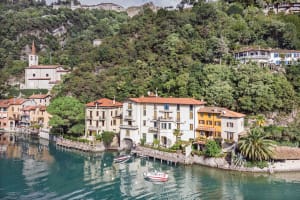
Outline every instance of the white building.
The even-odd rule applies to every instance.
[[[51,96],[52,95],[46,94],[34,94],[30,96],[29,99],[34,100],[36,104],[36,105],[40,105],[47,106],[50,104]]]
[[[124,102],[123,107],[123,123],[120,127],[120,135],[121,147],[125,147],[126,140],[130,140],[134,143],[140,143],[142,138],[147,144],[152,144],[156,138],[159,140],[161,145],[168,147],[172,146],[176,141],[176,137],[174,134],[174,130],[179,130],[181,134],[181,140],[187,141],[195,138],[197,119],[197,110],[204,106],[205,102],[196,100],[192,98],[166,98],[155,96],[148,96],[150,97],[131,98]]]
[[[53,86],[61,81],[63,75],[67,74],[69,71],[64,69],[62,66],[58,65],[39,65],[38,62],[38,55],[36,55],[36,51],[35,46],[33,41],[32,47],[32,51],[30,55],[29,53],[29,65],[25,70],[25,84],[21,84],[21,89],[46,89],[51,90]]]
[[[261,64],[272,65],[290,65],[292,64],[300,61],[300,50],[294,50],[274,49],[253,48],[245,48],[235,53],[235,59],[241,62],[241,63],[256,62]]]
[[[94,136],[100,134],[104,131],[108,131],[112,132],[119,133],[120,129],[122,109],[122,103],[112,100],[105,98],[103,98],[86,104],[86,109],[85,113],[86,113],[85,119],[86,117],[85,128],[85,136],[87,137]]]

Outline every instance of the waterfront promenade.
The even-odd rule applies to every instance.
[[[56,145],[64,148],[73,149],[82,151],[87,152],[103,152],[105,149],[104,145],[101,143],[86,143],[74,141],[67,139],[61,138],[57,138]]]

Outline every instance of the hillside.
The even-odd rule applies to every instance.
[[[300,49],[300,15],[273,15],[265,16],[261,9],[253,6],[244,7],[238,3],[197,3],[192,9],[173,11],[160,10],[156,13],[146,9],[143,14],[129,19],[125,13],[120,13],[92,10],[77,10],[73,11],[66,9],[53,10],[47,7],[19,9],[17,6],[4,6],[0,7],[2,28],[0,32],[0,41],[1,95],[10,87],[3,83],[11,76],[22,75],[26,62],[19,59],[26,54],[26,45],[30,45],[32,40],[35,40],[41,57],[40,62],[44,64],[55,63],[63,64],[74,71],[57,87],[52,92],[58,96],[73,95],[84,103],[100,97],[107,97],[112,98],[116,96],[117,100],[123,100],[131,96],[138,96],[157,89],[161,96],[190,96],[205,100],[211,105],[225,106],[240,111],[248,113],[254,113],[270,111],[290,111],[297,102],[299,91],[298,70],[297,66],[287,68],[287,74],[273,73],[268,69],[259,67],[253,64],[241,66],[231,57],[234,51],[244,46],[254,46],[289,49]],[[92,41],[99,38],[103,40],[102,46],[92,47]],[[57,30],[62,30],[61,34],[55,34]]]

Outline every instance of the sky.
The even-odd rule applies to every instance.
[[[179,0],[80,0],[81,4],[86,5],[93,5],[101,3],[114,3],[122,6],[126,8],[130,6],[139,6],[144,4],[148,2],[152,2],[157,6],[162,7],[171,6],[176,7],[176,5],[181,1]],[[46,0],[48,4],[49,4],[56,1],[57,0]]]

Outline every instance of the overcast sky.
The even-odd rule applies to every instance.
[[[161,7],[172,6],[176,7],[176,5],[181,1],[179,0],[80,0],[81,4],[88,5],[93,5],[101,3],[115,3],[124,7],[134,6],[138,6],[151,1],[157,6]],[[57,0],[46,0],[48,4],[49,4],[56,1]]]

